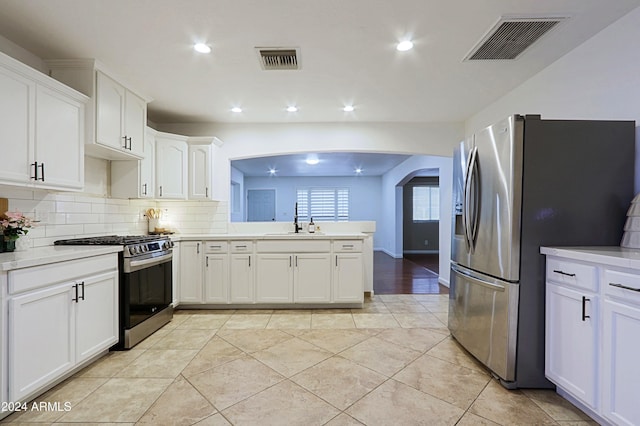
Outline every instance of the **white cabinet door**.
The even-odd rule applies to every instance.
[[[66,283],[12,298],[9,301],[9,401],[23,401],[25,397],[54,380],[72,368],[75,363],[74,343],[75,339],[75,310],[71,308],[74,295],[72,287],[73,283]]]
[[[82,362],[118,342],[119,337],[118,324],[118,271],[112,271],[87,278],[78,281],[78,301],[73,303],[76,310],[76,363]]]
[[[111,79],[101,72],[97,70],[96,81],[96,142],[120,151],[125,149],[128,144],[123,133],[124,125],[125,94],[126,90],[123,86]]]
[[[2,151],[2,165],[0,169],[0,182],[11,184],[15,183],[24,184],[30,181],[33,171],[32,163],[34,142],[33,125],[35,114],[35,83],[14,73],[0,66],[0,117],[1,122],[0,129],[0,147]]]
[[[144,148],[146,121],[146,114],[147,108],[146,101],[125,89],[124,127],[124,135],[127,139],[128,148],[133,154],[141,157],[145,155]]]
[[[597,363],[598,341],[598,301],[599,297],[587,292],[578,291],[548,282],[546,288],[546,347],[545,374],[553,382],[594,410],[598,407],[597,389],[598,385],[598,368]]]
[[[36,100],[35,151],[35,159],[38,163],[38,179],[35,184],[41,187],[59,189],[82,189],[84,184],[84,152],[83,148],[84,140],[84,105],[47,88],[38,86]]]
[[[287,254],[258,254],[256,264],[256,302],[261,303],[289,303],[293,301],[293,255]]]
[[[187,198],[188,187],[187,182],[187,165],[188,149],[185,141],[156,136],[156,173],[157,197],[162,198],[179,199],[183,199]]]
[[[228,303],[229,272],[229,260],[227,254],[207,254],[205,257],[205,278],[204,303]]]
[[[193,303],[202,303],[203,299],[203,279],[202,252],[202,242],[183,241],[180,245],[180,285],[179,292],[180,302],[188,304]]]
[[[335,254],[333,288],[333,302],[362,302],[364,297],[363,278],[363,259],[361,253],[341,253],[343,254]]]
[[[232,303],[250,303],[254,302],[253,289],[254,278],[253,277],[253,259],[251,254],[231,254],[230,279],[230,299]]]
[[[155,136],[152,132],[148,131],[147,130],[144,141],[144,158],[140,160],[139,167],[140,178],[139,185],[139,193],[141,198],[155,198],[156,151]]]
[[[294,255],[294,302],[299,303],[327,303],[331,301],[331,266],[329,253],[305,253]]]
[[[212,149],[211,145],[190,145],[189,146],[189,199],[198,199],[205,200],[211,198],[211,153]]]
[[[640,390],[640,365],[638,361],[638,355],[640,351],[640,306],[629,305],[616,301],[605,299],[604,303],[603,352],[603,415],[616,425],[640,425],[640,408],[638,391]]]

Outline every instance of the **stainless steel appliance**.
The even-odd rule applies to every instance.
[[[120,339],[116,349],[129,349],[170,321],[173,315],[172,298],[172,251],[173,243],[168,237],[155,235],[129,236],[115,236],[107,236],[71,239],[55,241],[55,245],[123,245],[123,250],[119,255],[119,311]]]
[[[515,115],[486,128],[461,144],[454,154],[452,255],[450,277],[449,329],[456,340],[498,376],[505,387],[545,388],[553,386],[544,376],[544,258],[539,252],[540,246],[619,245],[626,211],[633,194],[635,146],[635,123],[631,121],[543,120],[538,116]]]

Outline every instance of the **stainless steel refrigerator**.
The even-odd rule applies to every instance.
[[[635,145],[635,121],[542,120],[540,116],[514,115],[486,128],[461,144],[454,154],[452,247],[448,327],[455,339],[499,378],[504,386],[510,388],[545,388],[554,386],[544,378],[545,261],[539,250],[542,246],[620,245],[626,211],[633,196]]]

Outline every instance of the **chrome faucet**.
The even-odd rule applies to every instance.
[[[302,230],[302,226],[298,224],[298,204],[296,201],[295,206],[294,221],[294,225],[295,233],[299,233],[300,230]]]

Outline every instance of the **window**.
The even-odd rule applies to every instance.
[[[299,221],[307,221],[313,218],[314,222],[321,221],[349,221],[349,192],[348,188],[304,188],[297,190],[298,216]]]
[[[413,186],[413,222],[435,221],[439,220],[439,186]]]

